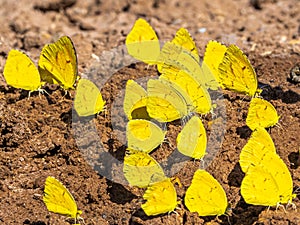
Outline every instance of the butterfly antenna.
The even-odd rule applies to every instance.
[[[299,188],[298,186],[294,192],[297,196],[300,192],[300,187]]]
[[[243,96],[241,100],[239,101],[243,102],[245,100],[246,96]]]

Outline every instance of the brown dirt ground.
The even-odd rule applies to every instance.
[[[279,155],[287,165],[292,175],[295,189],[300,187],[299,149],[300,145],[299,130],[300,110],[300,85],[288,82],[289,71],[300,59],[300,0],[259,0],[255,1],[241,0],[215,1],[142,0],[108,1],[90,0],[86,1],[66,0],[45,1],[29,0],[18,1],[0,0],[0,70],[1,74],[10,48],[22,49],[36,61],[44,44],[52,42],[64,34],[71,37],[76,47],[80,74],[90,70],[95,61],[92,54],[99,56],[105,51],[124,44],[125,37],[138,17],[145,17],[155,29],[161,40],[171,39],[177,30],[182,26],[187,28],[195,39],[202,57],[207,40],[214,39],[227,43],[235,43],[248,55],[257,72],[259,82],[264,90],[263,97],[273,103],[281,117],[280,122],[281,128],[275,127],[270,130]],[[57,87],[50,86],[46,88],[50,95],[40,95],[34,92],[28,100],[28,93],[7,86],[2,75],[0,75],[0,224],[29,224],[33,225],[54,224],[69,224],[63,216],[48,212],[42,200],[45,177],[50,175],[54,176],[64,183],[73,194],[87,224],[228,224],[228,220],[233,224],[300,224],[299,210],[300,206],[299,196],[294,200],[299,212],[289,210],[285,212],[271,208],[247,205],[243,200],[239,192],[243,175],[238,164],[239,154],[251,133],[245,124],[249,98],[229,92],[224,92],[224,101],[226,105],[226,130],[221,149],[206,169],[223,185],[234,214],[230,217],[198,217],[196,213],[189,213],[182,203],[178,205],[177,212],[154,217],[146,217],[140,207],[144,190],[130,187],[125,184],[110,180],[97,173],[86,160],[87,153],[79,150],[79,146],[89,146],[92,150],[97,144],[78,138],[79,134],[93,134],[88,127],[81,127],[80,124],[89,122],[76,120],[76,116],[72,116],[72,103],[74,92],[67,95]],[[155,68],[147,68],[143,63],[119,69],[104,86],[102,92],[108,103],[106,112],[99,115],[93,120],[104,147],[114,157],[121,160],[124,154],[124,147],[117,137],[124,131],[124,127],[112,124],[111,118],[119,114],[110,107],[120,94],[127,79],[156,74]],[[179,200],[183,200],[184,194],[199,163],[190,161],[175,175],[182,181],[182,187],[176,186]],[[161,161],[171,152],[170,145],[164,143],[161,149],[152,155]],[[100,168],[110,174],[118,174],[119,170],[112,165],[108,168]],[[169,132],[168,138],[172,144],[176,136],[174,132]],[[179,128],[179,123],[171,123],[168,128]],[[206,32],[200,33],[199,28],[206,28]]]

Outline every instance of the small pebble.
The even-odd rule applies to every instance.
[[[200,33],[205,33],[206,32],[206,28],[204,26],[203,28],[199,28],[198,31]]]
[[[296,83],[300,83],[300,63],[298,63],[290,70],[290,74],[289,74],[291,81]]]

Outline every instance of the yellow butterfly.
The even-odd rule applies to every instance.
[[[252,130],[256,129],[258,127],[262,127],[267,128],[275,125],[278,121],[280,117],[281,116],[278,116],[277,112],[273,105],[269,102],[263,99],[259,98],[252,98],[250,103],[250,107],[249,107],[247,116],[246,121],[247,126]]]
[[[202,64],[202,68],[204,72],[204,74],[209,74],[209,75],[214,77],[217,82],[218,83],[215,84],[217,88],[220,85],[223,89],[224,87],[220,79],[219,70],[218,68],[223,59],[225,53],[227,49],[227,47],[216,41],[210,40],[206,46],[206,48]]]
[[[152,122],[147,120],[141,119],[136,119],[134,120],[130,120],[127,124],[126,130],[127,142],[127,146],[129,149],[133,149],[141,151],[148,153],[150,152],[162,143],[165,137],[166,131],[163,131],[159,126]]]
[[[223,59],[218,68],[219,71],[217,79],[222,87],[227,89],[248,95],[253,97],[262,91],[258,88],[258,84],[257,77],[255,71],[247,57],[237,46],[232,44],[227,49],[224,55]],[[218,54],[217,57],[218,59]]]
[[[146,110],[146,105],[147,101],[146,96],[147,98],[147,93],[143,87],[142,87],[137,83],[133,80],[128,80],[126,84],[124,101],[123,105],[123,109],[125,113],[125,114],[129,120],[134,119],[148,119],[150,118]]]
[[[66,36],[64,36],[54,43],[45,45],[42,50],[39,61],[39,70],[41,75],[41,79],[49,83],[53,83],[58,84],[63,87],[64,90],[72,89],[76,80],[77,76],[77,58],[75,48],[70,38]]]
[[[184,126],[178,135],[176,140],[177,144],[177,148],[179,152],[180,152],[184,155],[197,159],[200,159],[204,157],[206,151],[207,139],[206,135],[206,131],[203,124],[201,120],[198,116],[193,116]]]
[[[191,76],[199,83],[203,85],[204,85],[203,79],[203,73],[198,61],[197,61],[199,57],[195,58],[191,52],[183,47],[172,42],[166,42],[161,50],[161,53],[158,59],[158,60],[162,65],[160,72],[163,73],[167,70],[174,67],[187,73]]]
[[[166,178],[163,170],[157,161],[148,154],[145,152],[135,150],[131,149],[127,149],[129,150],[126,154],[124,158],[124,164],[123,169],[124,175],[127,180],[131,186],[136,186],[142,188],[146,187],[151,184],[165,179]]]
[[[163,74],[165,73],[169,73],[168,70],[173,69],[173,70],[182,71],[186,73],[194,79],[198,84],[202,85],[202,87],[211,89],[216,90],[218,86],[213,83],[217,83],[214,76],[208,73],[204,73],[199,63],[199,56],[195,56],[196,54],[185,48],[172,42],[166,42],[162,49],[158,60],[161,64],[161,68],[158,67],[160,72]]]
[[[75,201],[73,197],[66,187],[63,184],[53,177],[49,176],[46,180],[45,184],[44,195],[43,200],[48,210],[51,212],[57,213],[71,218],[75,220],[75,222],[81,219],[82,220],[83,219],[79,216],[82,214],[82,211],[78,209]]]
[[[8,55],[8,57],[3,71],[4,77],[7,83],[8,84],[16,88],[19,88],[30,91],[30,92],[37,91],[41,90],[41,86],[45,83],[41,82],[41,78],[38,70],[32,61],[27,55],[22,52],[18,50],[11,50]]]
[[[164,71],[164,72],[159,78],[160,80],[169,82],[171,86],[176,87],[175,89],[180,93],[182,97],[184,97],[187,104],[188,110],[190,112],[196,112],[200,114],[205,114],[209,113],[212,109],[212,104],[210,96],[207,90],[200,84],[191,76],[182,70],[178,70],[174,67],[169,69]]]
[[[193,59],[199,63],[200,59],[199,58],[198,50],[194,41],[189,32],[184,28],[180,28],[176,33],[175,37],[173,38],[171,42],[167,42],[163,52],[162,51],[157,61],[157,68],[159,72],[164,73],[165,69],[166,71],[168,67],[180,66],[180,64],[178,63],[182,63],[184,62],[177,62],[175,63],[171,61],[177,61],[176,60],[176,56],[169,54],[168,50],[169,46],[167,45],[171,44],[177,47],[176,51],[178,51],[178,53],[182,50],[188,52]],[[171,62],[173,64],[171,65],[165,65]],[[166,60],[166,56],[168,56],[168,60]],[[176,69],[178,69],[179,70],[180,69],[176,67]]]
[[[197,212],[201,216],[206,216],[221,215],[225,214],[228,204],[226,194],[220,183],[207,172],[204,170],[198,169],[195,173],[192,180],[191,184],[187,190],[184,198],[185,204],[189,211],[193,212]]]
[[[162,74],[159,79],[162,80],[166,80],[170,82],[172,86],[177,86],[176,90],[178,90],[183,97],[184,97],[188,107],[188,111],[192,111],[201,114],[205,114],[211,111],[211,99],[209,94],[202,84],[198,78],[201,78],[201,69],[199,65],[199,57],[197,48],[192,38],[187,30],[181,27],[177,32],[175,38],[171,42],[167,42],[164,46],[161,52],[160,58],[163,64],[158,69]]]
[[[98,88],[92,81],[85,79],[80,79],[77,86],[76,91],[76,95],[74,101],[74,107],[79,116],[88,116],[96,114],[102,111],[105,105],[106,101],[104,101],[100,92]]]
[[[280,204],[292,203],[292,199],[296,197],[296,195],[292,194],[293,188],[293,184],[291,176],[289,171],[286,165],[282,160],[275,152],[266,150],[263,154],[257,154],[257,151],[253,151],[253,155],[254,156],[250,157],[254,159],[249,166],[241,185],[241,193],[246,203],[255,205],[270,206],[277,206]]]
[[[180,28],[176,33],[175,37],[172,39],[171,43],[180,46],[184,49],[190,52],[193,58],[198,62],[200,61],[199,56],[198,50],[194,41],[189,32],[184,28]]]
[[[160,53],[160,44],[157,36],[155,32],[148,22],[141,18],[139,18],[135,23],[132,29],[128,35],[127,35],[125,43],[126,43],[127,50],[130,55],[136,59],[140,60],[150,65],[157,64],[157,59]]]
[[[177,53],[175,55],[171,54],[171,59],[178,57],[178,65],[186,72],[191,76],[195,78],[200,80],[199,84],[202,84],[203,87],[208,88],[213,90],[217,90],[218,86],[216,79],[213,74],[206,70],[202,62],[202,66],[200,68],[200,60],[199,55],[196,44],[188,31],[184,28],[180,28],[177,32],[175,38],[171,42],[171,43],[181,47],[176,50]],[[170,51],[170,48],[175,48],[171,46],[165,46],[164,51]],[[182,49],[180,52],[180,48]],[[182,58],[183,60],[179,60]]]
[[[165,213],[174,211],[178,203],[177,200],[177,194],[175,189],[172,183],[170,178],[167,178],[163,180],[162,181],[151,184],[146,190],[143,196],[143,197],[146,201],[145,203],[141,205],[141,206],[144,211],[148,216],[157,215]]]
[[[242,170],[245,174],[247,172],[250,165],[254,163],[258,164],[265,153],[266,152],[268,151],[276,153],[275,145],[274,144],[272,139],[269,134],[265,129],[261,127],[257,127],[252,133],[250,138],[247,143],[243,148],[240,154],[240,158],[239,162]]]
[[[148,92],[147,100],[147,111],[150,117],[155,119],[160,122],[170,122],[183,117],[188,114],[187,105],[185,99],[175,88],[175,87],[166,83],[161,81],[162,80],[149,79],[147,83],[147,94]]]

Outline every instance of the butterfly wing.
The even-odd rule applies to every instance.
[[[41,75],[42,79],[50,83],[57,83],[61,85],[65,90],[72,88],[76,80],[77,76],[77,58],[75,48],[70,38],[66,36],[64,36],[54,43],[45,45],[42,50],[39,61],[39,68]]]
[[[207,142],[206,131],[203,124],[201,120],[198,116],[193,116],[184,126],[178,135],[176,140],[177,144],[177,148],[179,152],[180,152],[184,155],[197,159],[201,159],[205,155]]]
[[[156,160],[149,155],[145,152],[138,151],[130,149],[129,148],[127,153],[124,158],[124,164],[123,169],[124,175],[127,180],[131,186],[136,186],[142,188],[146,187],[150,184],[154,182],[157,182],[165,179],[165,176],[163,170]],[[155,177],[155,179],[152,178]]]
[[[164,70],[164,72],[159,78],[160,80],[164,80],[169,82],[173,86],[178,86],[177,90],[178,90],[185,99],[187,103],[188,111],[191,112],[196,112],[200,114],[206,114],[210,112],[212,108],[212,105],[210,96],[207,90],[200,84],[191,76],[184,71],[183,70],[179,70],[174,67],[170,67],[168,70]]]
[[[226,194],[224,190],[217,180],[211,176],[208,172],[199,169],[195,173],[193,177],[192,182],[189,188],[187,189],[184,201],[187,208],[192,212],[197,212],[201,216],[223,215],[226,211],[228,204]]]
[[[149,79],[147,83],[147,90],[148,94],[147,101],[147,111],[150,117],[155,119],[161,122],[169,122],[174,120],[179,119],[188,114],[187,107],[184,97],[172,86],[165,83],[160,80]]]
[[[206,48],[202,64],[202,67],[204,74],[207,74],[214,77],[217,81],[216,87],[217,86],[218,88],[218,84],[222,87],[223,88],[224,88],[221,81],[219,77],[219,71],[218,69],[219,65],[222,61],[227,48],[226,46],[216,41],[209,41],[206,47]]]
[[[279,191],[273,178],[269,172],[258,166],[254,167],[251,166],[245,176],[242,182],[241,187],[241,194],[243,197],[246,203],[255,205],[272,206],[276,205],[279,201],[278,196]]]
[[[43,200],[46,205],[47,209],[52,212],[67,216],[71,218],[77,219],[79,217],[82,212],[79,210],[77,208],[76,202],[71,194],[65,186],[53,177],[48,176],[45,183],[44,195]]]
[[[290,202],[295,197],[292,193],[293,189],[293,184],[291,176],[289,171],[287,167],[280,157],[274,152],[268,151],[264,155],[259,164],[249,166],[248,170],[242,182],[241,187],[241,193],[246,203],[256,205],[271,206],[275,206],[280,203],[280,204],[284,204]]]
[[[150,121],[142,119],[135,119],[137,120],[132,120],[128,121],[126,131],[127,140],[127,144],[128,148],[137,150],[142,151],[148,153],[150,152],[162,143],[165,137],[166,132],[164,131],[158,126],[154,123]]]
[[[153,215],[157,215],[173,211],[177,205],[177,194],[175,189],[172,183],[169,178],[168,178],[164,180],[150,185],[146,190],[143,196],[143,197],[146,201],[145,203],[141,205],[141,206],[145,213],[149,216]]]
[[[146,110],[146,104],[147,100],[146,99],[147,93],[143,87],[142,87],[137,83],[133,80],[128,80],[126,84],[124,101],[123,108],[125,114],[129,120],[134,119],[144,119],[149,118],[149,116]]]
[[[100,92],[98,88],[94,83],[89,80],[85,79],[80,79],[78,83],[78,85],[76,89],[76,95],[74,101],[74,107],[79,116],[88,116],[96,114],[102,111],[106,102],[107,101],[104,101]]]
[[[40,76],[38,70],[32,61],[27,55],[20,51],[16,50],[11,50],[8,55],[8,57],[3,71],[4,77],[7,83],[8,84],[16,88],[21,88],[25,90],[34,91],[38,90],[42,85]]]
[[[174,67],[180,70],[184,71],[194,78],[195,80],[201,84],[204,84],[203,80],[200,79],[203,78],[203,74],[201,68],[197,59],[199,56],[195,58],[193,54],[188,50],[187,50],[182,46],[176,44],[172,42],[166,42],[163,47],[158,61],[163,64],[162,65],[160,72],[164,74],[164,70]]]
[[[127,35],[125,43],[129,54],[136,59],[140,60],[150,65],[156,64],[157,63],[157,59],[160,53],[160,44],[157,36],[155,32],[148,22],[143,19],[139,18],[135,23],[132,29],[128,35]]]
[[[194,41],[189,32],[184,28],[180,28],[176,33],[175,37],[173,38],[171,42],[179,46],[180,46],[190,52],[194,59],[199,63],[200,59],[199,60],[199,55],[198,50]]]
[[[197,113],[204,114],[210,112],[211,108],[211,100],[208,91],[204,88],[203,83],[197,80],[201,78],[202,71],[199,65],[199,57],[197,48],[192,38],[186,29],[180,28],[177,32],[175,38],[171,42],[167,42],[163,48],[160,57],[161,61],[165,63],[160,67],[160,71],[162,74],[160,77],[161,80],[166,80],[178,86],[182,90],[181,94],[186,100],[188,107],[190,106],[190,111],[199,112]]]
[[[292,200],[295,196],[296,195],[292,194],[293,190],[293,183],[292,178],[287,166],[284,162],[279,156],[279,155],[273,152],[268,152],[264,158],[263,159],[261,164],[263,168],[264,165],[267,171],[267,168],[274,178],[279,189],[279,203],[284,204],[292,201]]]
[[[247,116],[246,121],[247,126],[252,130],[253,130],[258,127],[263,127],[265,128],[273,126],[277,123],[280,117],[281,116],[278,116],[277,112],[273,105],[269,102],[263,99],[259,98],[252,98],[250,103],[250,107],[249,107]]]
[[[270,151],[276,153],[276,151],[274,143],[269,134],[265,129],[266,128],[259,127],[257,129],[252,132],[251,136],[247,143],[243,148],[240,154],[240,158],[239,162],[242,170],[245,174],[251,164],[256,165],[258,165],[266,152]]]
[[[227,89],[241,93],[246,94],[252,97],[259,91],[257,90],[258,84],[256,74],[250,62],[245,54],[235,45],[230,45],[227,49],[224,55],[223,59],[218,68],[219,72],[219,80],[222,86]]]
[[[162,49],[158,60],[162,65],[159,71],[163,74],[168,72],[169,69],[175,68],[183,71],[192,77],[198,83],[204,87],[216,90],[212,84],[216,83],[217,84],[215,79],[213,75],[205,74],[204,73],[199,63],[198,57],[194,56],[194,54],[187,50],[183,47],[172,42],[166,42]]]

